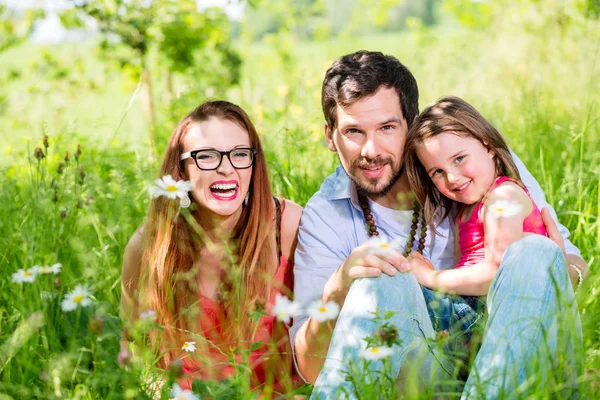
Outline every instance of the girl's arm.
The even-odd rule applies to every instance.
[[[493,190],[488,197],[482,209],[484,224],[485,252],[485,261],[499,267],[505,251],[511,244],[523,237],[523,221],[533,211],[533,203],[525,191],[515,183],[511,182],[506,182]]]
[[[494,277],[498,267],[488,262],[482,262],[475,265],[459,269],[441,270],[435,270],[430,262],[419,253],[413,252],[409,261],[411,269],[417,280],[423,286],[435,290],[463,295],[474,296],[479,296],[487,294],[490,284]]]
[[[484,224],[485,250],[485,260],[472,266],[464,268],[448,270],[434,270],[430,263],[420,255],[415,254],[411,262],[412,270],[420,284],[432,289],[464,295],[478,296],[487,294],[490,285],[496,273],[506,249],[511,244],[523,237],[523,221],[532,211],[533,205],[525,191],[515,183],[507,182],[494,189],[487,198],[482,209]]]

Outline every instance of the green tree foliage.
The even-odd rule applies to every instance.
[[[2,52],[25,41],[31,33],[33,29],[35,21],[43,16],[45,14],[40,10],[26,10],[23,14],[19,15],[12,9],[0,3],[0,52]]]
[[[233,84],[239,81],[240,58],[231,46],[229,25],[229,21],[220,9],[210,9],[199,13],[194,0],[84,0],[74,2],[74,8],[66,11],[61,18],[67,26],[82,25],[86,19],[92,18],[102,35],[100,49],[119,63],[120,67],[134,76],[141,77],[143,88],[142,92],[146,113],[150,122],[150,139],[154,148],[156,132],[156,115],[152,94],[151,63],[149,59],[151,52],[156,51],[159,59],[167,67],[167,91],[172,92],[170,81],[173,72],[187,72],[195,66],[198,53],[207,51],[224,62],[219,70],[228,72],[220,75],[222,84]]]

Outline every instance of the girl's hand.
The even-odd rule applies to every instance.
[[[419,253],[415,251],[413,251],[407,260],[411,268],[411,270],[419,283],[423,286],[430,288],[432,288],[434,275],[435,275],[435,269],[429,260],[424,257]]]

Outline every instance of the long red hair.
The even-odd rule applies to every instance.
[[[275,210],[266,167],[266,161],[257,132],[246,113],[238,106],[226,101],[210,101],[200,105],[181,121],[175,129],[168,144],[159,176],[170,175],[176,180],[184,179],[180,156],[183,151],[183,139],[193,124],[213,117],[234,122],[248,133],[251,147],[257,149],[249,190],[249,197],[229,241],[232,256],[227,265],[223,265],[224,275],[221,288],[223,294],[220,300],[227,322],[222,328],[223,342],[235,347],[251,342],[257,324],[251,317],[251,313],[267,303],[271,294],[270,279],[275,273],[277,266],[274,220]],[[192,268],[206,244],[178,211],[179,203],[163,197],[152,199],[143,233],[142,246],[143,281],[141,303],[156,312],[159,324],[165,327],[159,346],[167,363],[180,352],[179,347],[191,337],[189,332],[196,333],[202,310],[197,304],[198,294],[196,275]],[[192,206],[192,215],[199,219]]]

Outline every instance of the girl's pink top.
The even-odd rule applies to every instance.
[[[524,186],[518,181],[506,176],[500,176],[495,182],[483,199],[475,208],[467,221],[462,222],[462,209],[457,219],[458,226],[459,244],[461,255],[460,261],[455,268],[459,268],[476,264],[485,260],[484,231],[484,225],[481,210],[489,193],[501,184],[508,181],[514,182],[518,185],[526,192],[533,204],[533,209],[529,216],[524,219],[523,224],[523,231],[547,236],[547,232],[543,223],[540,210],[535,203]]]

